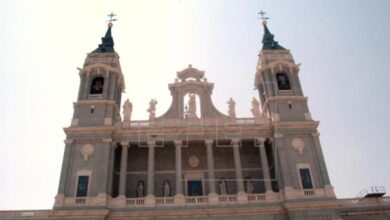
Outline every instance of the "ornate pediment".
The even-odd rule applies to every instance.
[[[177,76],[181,81],[185,81],[193,79],[197,81],[200,81],[204,76],[204,71],[201,71],[195,68],[193,68],[191,64],[187,68],[181,71],[177,72]]]

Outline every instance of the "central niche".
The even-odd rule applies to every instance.
[[[186,119],[198,119],[202,117],[200,109],[201,109],[200,102],[201,104],[199,96],[195,93],[188,93],[184,96],[183,117]]]

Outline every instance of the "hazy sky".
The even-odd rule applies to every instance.
[[[77,97],[79,78],[77,68],[82,66],[87,53],[95,49],[106,30],[106,14],[114,10],[120,20],[114,24],[113,33],[116,50],[119,54],[127,88],[123,98],[129,98],[133,104],[133,119],[147,119],[148,102],[153,98],[158,99],[157,116],[168,110],[171,99],[167,84],[174,81],[176,72],[185,68],[190,64],[204,72],[209,81],[215,83],[212,97],[215,105],[222,112],[227,112],[227,100],[231,97],[236,100],[237,117],[250,117],[250,100],[258,94],[253,88],[255,69],[263,31],[256,13],[261,9],[266,10],[270,18],[269,28],[281,45],[290,49],[297,63],[302,63],[299,75],[305,96],[309,96],[309,105],[313,118],[320,121],[321,142],[331,181],[339,198],[356,196],[360,190],[373,185],[383,185],[390,191],[390,148],[389,144],[390,100],[388,87],[390,80],[389,66],[390,36],[390,0],[290,0],[286,1],[244,0],[136,0],[120,1],[106,0],[60,1],[0,0],[0,26],[2,30],[0,36],[0,101],[0,209],[48,209],[52,207],[57,190],[63,154],[65,136],[62,128],[70,125],[73,109],[73,103]]]

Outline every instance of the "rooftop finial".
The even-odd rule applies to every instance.
[[[118,16],[116,15],[112,12],[111,13],[107,15],[110,19],[106,22],[110,22],[108,23],[109,27],[112,27],[113,24],[112,23],[113,21],[117,21],[119,19],[115,18],[114,17]]]
[[[286,50],[282,46],[278,44],[278,42],[274,40],[274,36],[269,30],[267,26],[267,21],[269,18],[270,17],[265,17],[266,12],[263,11],[263,10],[259,10],[261,11],[257,13],[261,16],[260,19],[262,19],[262,23],[264,27],[264,33],[262,42],[263,44],[262,50]]]
[[[109,18],[108,23],[108,28],[105,35],[102,39],[102,43],[100,44],[99,44],[98,48],[91,52],[94,53],[111,53],[115,52],[114,47],[114,42],[111,34],[111,30],[113,25],[112,22],[117,20],[119,19],[113,18],[117,16],[112,12],[106,16],[110,17]]]
[[[270,18],[268,17],[263,16],[267,13],[262,10],[259,10],[261,11],[257,13],[261,16],[260,19],[262,19],[262,22],[264,26],[266,24],[268,19]]]

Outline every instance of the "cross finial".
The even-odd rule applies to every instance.
[[[268,18],[270,17],[265,17],[266,12],[263,11],[263,10],[259,10],[261,11],[257,13],[262,17],[258,18],[263,20],[263,24],[266,24],[266,20],[270,19]]]
[[[119,19],[113,18],[117,16],[118,15],[116,15],[112,12],[111,13],[107,15],[110,19],[106,22],[109,22],[111,25],[113,21],[117,21]]]

